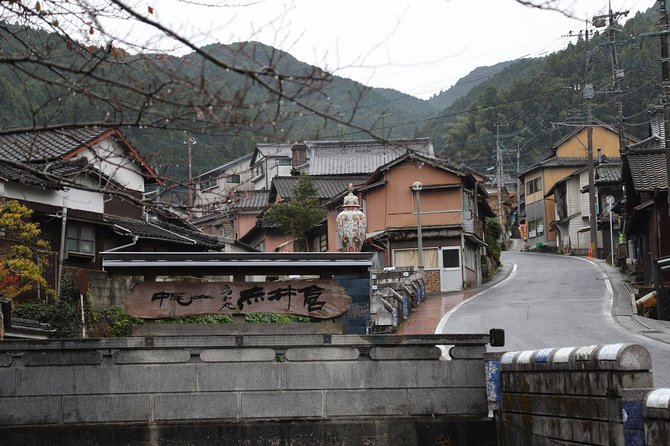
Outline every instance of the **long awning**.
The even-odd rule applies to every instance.
[[[256,253],[186,252],[101,252],[103,269],[110,274],[123,276],[134,275],[153,276],[176,275],[210,276],[215,275],[312,275],[367,274],[372,266],[372,253],[351,253],[335,252],[305,253]]]

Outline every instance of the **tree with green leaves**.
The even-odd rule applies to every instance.
[[[0,204],[0,291],[3,297],[11,299],[30,291],[39,286],[47,292],[53,294],[43,274],[43,267],[49,263],[50,251],[49,243],[41,238],[41,230],[38,223],[30,221],[32,210],[15,200],[8,200]]]
[[[279,228],[281,232],[294,238],[294,251],[309,251],[309,242],[307,234],[314,226],[325,218],[327,212],[320,205],[316,188],[308,174],[301,173],[290,198],[286,200],[273,205],[265,211],[262,218],[265,223]]]

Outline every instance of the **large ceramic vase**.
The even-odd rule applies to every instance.
[[[360,252],[364,241],[367,228],[367,220],[365,215],[360,209],[357,197],[353,194],[351,185],[350,187],[349,194],[344,198],[343,209],[338,215],[336,220],[337,236],[340,241],[340,251],[347,252]]]

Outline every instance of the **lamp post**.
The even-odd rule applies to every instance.
[[[423,253],[422,232],[420,216],[421,213],[420,208],[420,192],[422,189],[422,182],[417,181],[412,184],[412,189],[414,190],[416,198],[417,224],[417,243],[418,255],[417,259],[419,272],[422,276],[424,273],[424,262]]]

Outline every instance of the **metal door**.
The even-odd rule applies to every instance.
[[[439,264],[440,270],[441,292],[462,290],[463,286],[461,252],[461,248],[457,246],[453,246],[449,247],[440,247]]]

